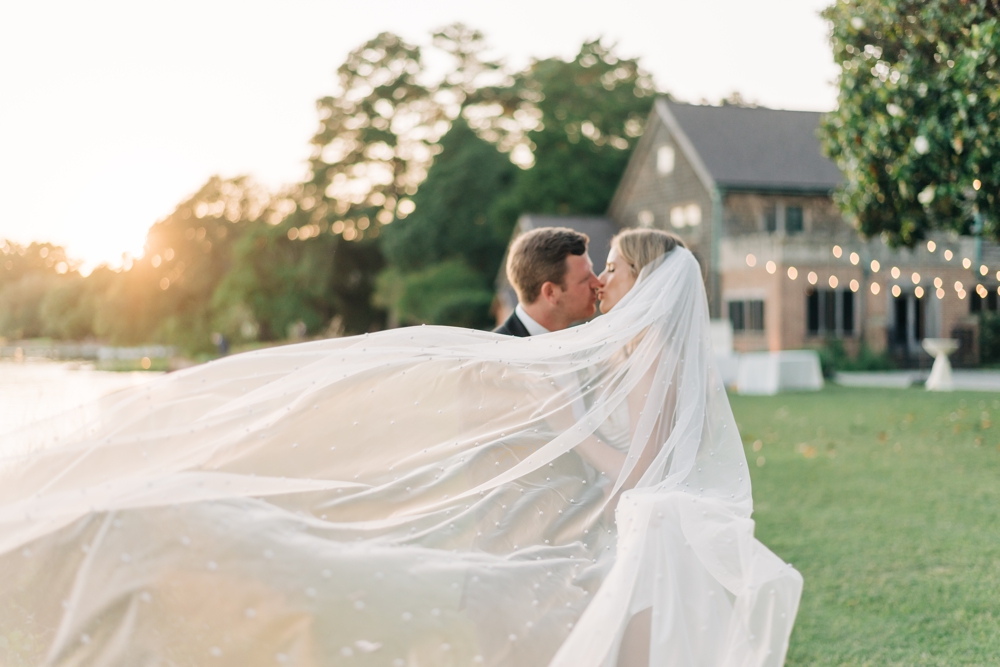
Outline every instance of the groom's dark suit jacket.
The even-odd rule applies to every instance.
[[[500,326],[492,331],[495,333],[520,337],[526,337],[531,336],[522,322],[517,316],[516,313],[512,313],[508,319]]]

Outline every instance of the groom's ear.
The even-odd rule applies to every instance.
[[[541,285],[539,296],[550,303],[557,299],[561,288],[553,282],[547,281]]]

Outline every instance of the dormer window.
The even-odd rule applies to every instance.
[[[675,163],[675,152],[673,146],[665,145],[658,148],[657,155],[657,170],[660,175],[667,175],[673,172]]]

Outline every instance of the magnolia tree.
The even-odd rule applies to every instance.
[[[1000,0],[841,0],[822,13],[832,24],[833,57],[840,67],[838,109],[825,117],[820,131],[824,146],[846,177],[835,197],[838,203],[864,236],[881,235],[889,244],[911,246],[936,229],[968,234],[981,231],[987,237],[1000,238],[1000,11]]]

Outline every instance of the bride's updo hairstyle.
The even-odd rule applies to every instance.
[[[617,247],[619,254],[628,264],[632,275],[637,278],[642,268],[678,247],[685,247],[683,241],[677,236],[671,233],[656,229],[630,229],[621,232],[614,237],[611,242],[612,247]]]

